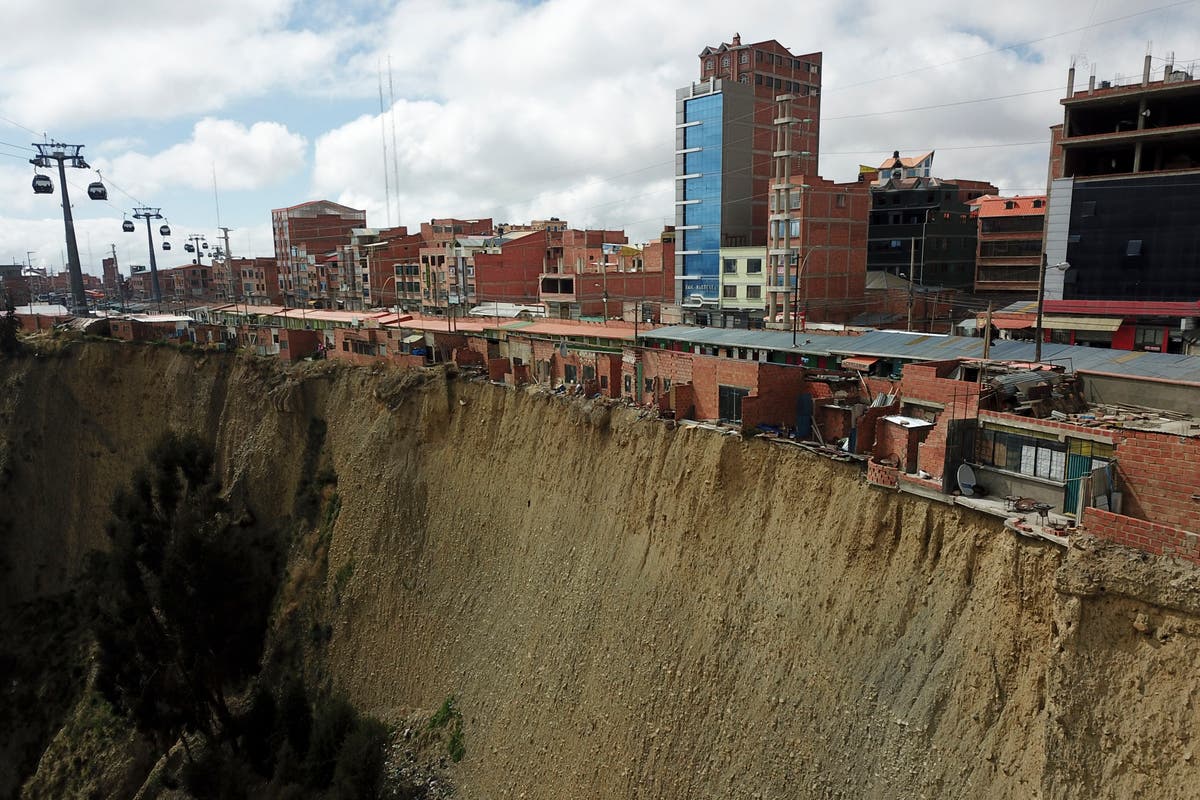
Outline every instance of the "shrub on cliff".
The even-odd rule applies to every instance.
[[[235,730],[227,698],[257,672],[276,579],[277,556],[271,536],[251,526],[242,527],[222,499],[211,450],[196,436],[170,433],[154,446],[148,464],[136,472],[129,486],[118,491],[112,506],[113,518],[107,528],[112,550],[99,558],[94,626],[98,647],[97,688],[142,730],[165,745],[187,731],[200,731],[210,743]]]
[[[17,335],[20,326],[16,318],[15,309],[10,301],[6,301],[4,314],[0,319],[0,355],[9,356],[18,354],[22,348]]]

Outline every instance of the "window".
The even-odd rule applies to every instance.
[[[747,299],[761,299],[761,293],[762,287],[758,285],[750,285],[746,287],[746,295]]]
[[[632,394],[632,376],[627,374],[623,376],[624,378],[624,392],[627,394]]]
[[[728,258],[723,260],[723,270],[725,274],[735,274],[737,271],[737,263],[736,259]]]
[[[1161,329],[1148,327],[1137,327],[1135,331],[1135,348],[1138,350],[1156,352],[1161,351],[1163,332]]]
[[[646,394],[653,395],[654,391],[654,378],[644,378],[644,393]]]
[[[1030,431],[1002,426],[988,426],[981,429],[977,447],[977,456],[982,463],[1017,473],[1062,482],[1065,478],[1067,444],[1058,441],[1055,435],[1038,431]]]
[[[599,381],[600,388],[604,390],[608,390],[609,380],[607,375],[601,375]]]
[[[752,274],[757,274],[762,272],[762,259],[758,258],[749,258],[747,261],[747,273]]]
[[[841,208],[846,208],[846,194],[840,194],[836,196],[836,207]]]
[[[1126,257],[1137,257],[1142,255],[1142,240],[1138,239],[1131,239],[1127,241],[1125,252]]]
[[[1088,218],[1096,216],[1096,201],[1085,201],[1080,204],[1080,214],[1081,218]]]
[[[723,297],[727,299],[736,299],[738,296],[737,285],[727,285],[723,287],[722,292]]]
[[[575,383],[577,378],[577,368],[575,365],[567,364],[564,367],[564,381],[567,383]]]
[[[756,85],[763,85],[763,75],[755,73],[755,81]]]
[[[721,61],[722,67],[730,67],[730,60],[728,55],[723,56]]]
[[[739,82],[743,84],[748,84],[749,78],[748,74],[743,74],[739,76]]]
[[[590,365],[584,365],[583,370],[583,377],[585,381],[591,380],[595,380],[595,370],[594,366]]]
[[[739,63],[744,64],[749,64],[749,56],[748,52],[743,51],[739,57]]]

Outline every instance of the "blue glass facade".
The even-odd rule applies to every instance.
[[[721,239],[722,151],[723,125],[723,94],[715,93],[685,100],[685,121],[701,123],[685,129],[684,148],[701,148],[696,152],[686,153],[684,157],[684,174],[700,174],[683,182],[683,200],[697,201],[683,206],[683,225],[700,225],[697,229],[683,229],[681,250],[699,252],[684,255],[682,267],[684,299],[700,293],[707,300],[717,301],[719,293],[719,251]]]

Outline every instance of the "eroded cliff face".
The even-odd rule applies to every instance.
[[[1071,550],[1012,536],[987,517],[866,487],[856,468],[757,441],[669,427],[625,409],[609,409],[443,377],[321,365],[289,373],[267,361],[182,354],[165,348],[88,344],[59,357],[0,365],[0,474],[8,474],[0,518],[17,520],[4,596],[12,600],[68,586],[86,549],[100,544],[107,500],[159,431],[171,425],[199,429],[216,443],[226,483],[260,514],[286,514],[312,459],[313,419],[324,420],[323,458],[335,468],[341,507],[329,546],[329,573],[342,575],[327,653],[332,680],[365,710],[393,718],[455,696],[464,716],[467,757],[453,769],[461,797],[1056,797],[1200,797],[1193,753],[1200,724],[1195,685],[1200,657],[1197,574],[1085,540]]]

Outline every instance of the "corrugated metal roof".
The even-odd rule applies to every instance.
[[[678,341],[701,345],[772,350],[782,352],[827,356],[833,353],[832,348],[849,341],[864,338],[857,337],[815,334],[810,332],[798,332],[795,336],[796,346],[793,346],[793,334],[789,331],[704,328],[685,326],[673,326],[640,334],[639,339],[648,339]]]
[[[642,334],[642,340],[662,340],[714,346],[752,348],[803,354],[873,357],[917,361],[983,358],[983,342],[981,338],[897,331],[875,331],[859,336],[823,336],[806,333],[798,333],[798,345],[793,349],[791,332],[673,326]],[[1043,344],[1042,361],[1063,365],[1075,371],[1200,385],[1200,356],[1127,351],[1054,344]],[[991,345],[989,359],[1005,361],[1033,361],[1035,343],[999,339]]]

